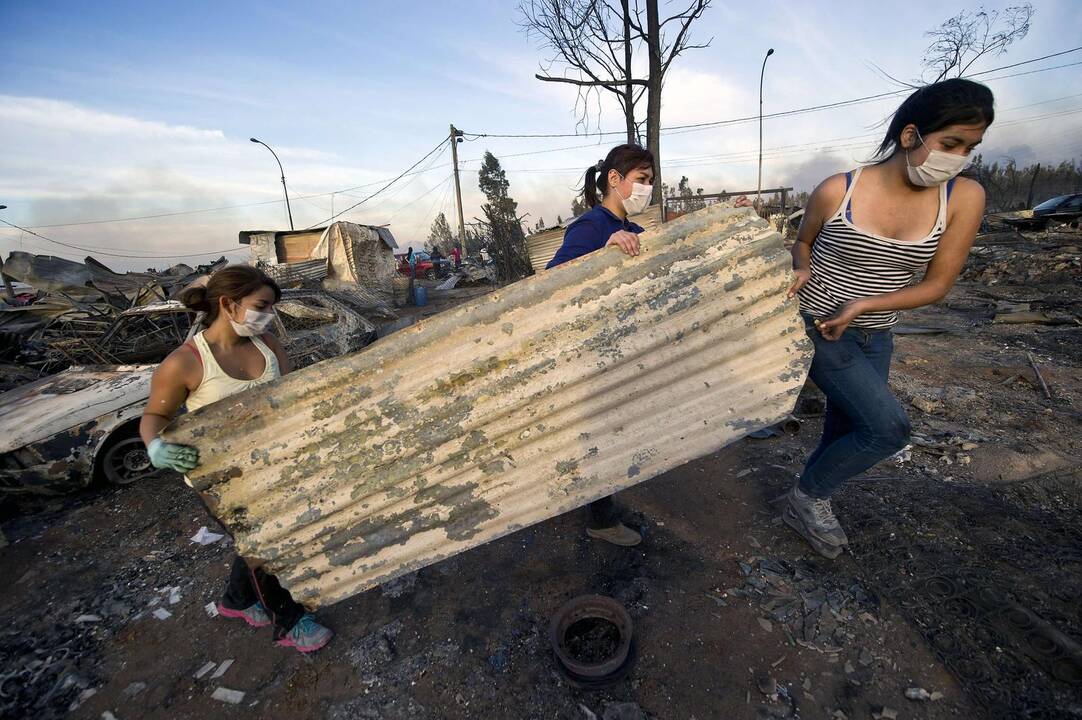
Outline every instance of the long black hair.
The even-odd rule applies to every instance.
[[[655,161],[652,152],[636,144],[622,144],[611,149],[604,159],[586,170],[583,191],[583,198],[587,206],[592,208],[599,204],[609,189],[608,180],[609,171],[614,169],[624,177],[634,169],[649,169],[656,174]]]
[[[991,125],[994,119],[994,98],[991,90],[982,84],[960,78],[953,78],[921,87],[911,94],[895,111],[884,138],[874,156],[884,161],[895,154],[901,146],[901,132],[910,124],[914,124],[922,137],[951,125]]]

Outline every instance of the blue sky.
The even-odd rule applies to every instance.
[[[298,227],[330,216],[332,192],[392,178],[436,145],[452,123],[470,132],[574,133],[574,90],[533,79],[543,53],[519,30],[514,1],[464,2],[270,3],[0,2],[0,138],[0,203],[10,206],[1,216],[62,242],[139,255],[189,254],[236,247],[237,230],[286,225],[276,166],[269,153],[247,141],[253,134],[275,147],[285,167]],[[893,89],[871,64],[904,78],[917,78],[927,30],[966,6],[916,1],[886,11],[867,3],[765,1],[754,3],[717,3],[695,28],[695,38],[714,42],[677,60],[666,82],[662,122],[665,127],[755,114],[759,67],[766,47],[777,49],[766,68],[765,113],[853,98]],[[986,137],[985,156],[1050,162],[1082,154],[1082,88],[1082,65],[988,82],[996,93],[999,118]],[[900,101],[900,97],[765,122],[764,184],[803,188],[866,157],[881,123]],[[505,160],[515,198],[533,220],[567,214],[583,168],[597,160],[616,139],[480,139],[460,145],[466,218],[480,214],[475,162],[486,148]],[[751,123],[663,137],[665,180],[685,174],[708,191],[754,186],[757,127]],[[401,242],[419,244],[437,212],[454,213],[446,151],[413,175],[344,218],[366,223],[388,223]],[[1030,34],[1005,56],[979,63],[976,71],[1069,49],[1082,26],[1082,4],[1070,0],[1039,2]],[[13,231],[0,232],[0,252],[22,249],[79,258],[86,254]],[[236,205],[247,207],[145,220],[43,228],[39,227]],[[169,259],[101,257],[121,269],[167,264]],[[336,212],[357,201],[379,184],[332,196]],[[1081,52],[990,76],[1082,61]],[[623,125],[613,106],[606,105],[599,123],[608,130]]]

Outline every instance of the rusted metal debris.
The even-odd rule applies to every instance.
[[[182,417],[164,434],[168,441],[198,446],[202,462],[189,479],[233,534],[241,555],[261,560],[308,607],[322,606],[635,484],[718,449],[753,430],[779,421],[791,413],[811,359],[811,348],[794,304],[784,298],[791,270],[781,238],[750,210],[707,208],[642,235],[644,254],[631,259],[614,250],[594,253],[403,329],[362,352],[321,363]]]

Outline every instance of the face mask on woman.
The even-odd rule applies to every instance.
[[[231,316],[229,319],[231,326],[238,336],[245,337],[251,337],[260,335],[264,333],[274,319],[274,312],[269,312],[265,313],[237,305],[244,311],[243,320],[237,323]]]
[[[642,212],[648,206],[650,198],[652,194],[652,186],[634,182],[632,188],[630,196],[625,198],[621,195],[623,206],[628,215],[634,215]]]
[[[912,166],[909,162],[908,148],[906,152],[907,171],[910,182],[915,185],[927,187],[937,186],[955,177],[965,168],[969,161],[968,157],[929,148],[929,154],[925,161],[917,166]],[[917,136],[923,146],[925,143],[918,130]]]

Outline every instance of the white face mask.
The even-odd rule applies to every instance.
[[[907,171],[910,182],[915,185],[927,187],[937,186],[957,176],[968,165],[969,157],[933,149],[929,149],[929,154],[925,161],[917,166],[912,166],[909,162],[908,148],[906,152]],[[921,144],[925,144],[918,131],[917,136],[921,140]]]
[[[244,310],[243,321],[238,323],[230,317],[229,320],[232,327],[238,336],[245,337],[250,337],[262,335],[272,322],[274,318],[274,312],[264,313],[240,306]]]
[[[634,215],[640,213],[648,206],[652,193],[652,186],[634,182],[632,188],[630,196],[626,198],[621,197],[624,209],[630,215]]]

